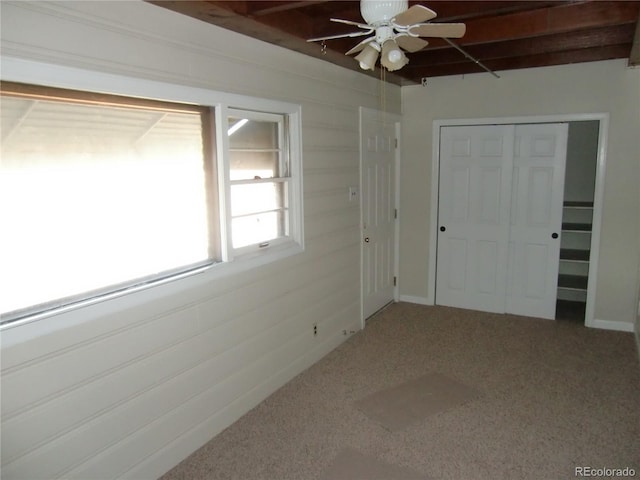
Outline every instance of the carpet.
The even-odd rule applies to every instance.
[[[325,470],[319,480],[429,480],[429,478],[411,469],[381,461],[374,457],[364,454],[353,448],[345,448],[339,452],[330,467]]]
[[[379,423],[390,431],[397,431],[426,418],[464,403],[479,395],[477,390],[467,386],[448,376],[438,373],[431,373],[413,380],[372,394],[356,402],[355,406],[371,419]]]
[[[634,468],[640,475],[640,367],[633,333],[593,330],[578,324],[450,308],[397,303],[368,320],[367,327],[292,380],[163,476],[162,480],[336,480],[344,469],[356,470],[380,463],[405,468],[437,480],[549,480],[574,478],[578,467]],[[450,405],[443,399],[433,403],[446,406],[446,410],[424,409],[404,420],[405,428],[389,430],[383,422],[366,415],[361,407],[378,394],[416,382],[429,383],[428,379],[435,383],[465,386],[457,397],[453,387]]]

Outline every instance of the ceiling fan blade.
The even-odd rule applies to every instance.
[[[436,17],[437,15],[434,11],[421,5],[415,5],[396,16],[392,21],[394,23],[399,26],[407,26],[428,21]]]
[[[400,47],[404,50],[411,53],[416,52],[422,49],[428,45],[428,41],[422,39],[417,37],[413,37],[408,35],[399,35],[395,37],[395,40]]]
[[[466,31],[466,25],[463,23],[426,23],[409,27],[409,34],[421,37],[457,38],[462,37]]]
[[[356,26],[360,28],[367,29],[371,29],[371,26],[369,25],[358,22],[335,18],[331,18],[329,19],[333,22],[339,23]]]
[[[345,34],[339,34],[330,36],[320,37],[309,39],[308,38],[307,42],[322,41],[343,38],[349,38],[367,35],[373,33],[373,29],[367,31],[357,32],[353,32]]]
[[[374,36],[371,37],[366,39],[362,41],[344,54],[346,55],[350,55],[358,52],[364,49],[367,45],[368,44],[374,40],[376,40]]]

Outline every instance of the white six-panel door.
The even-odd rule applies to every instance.
[[[361,117],[361,159],[362,219],[362,261],[363,319],[367,318],[394,300],[395,246],[395,123],[389,116],[382,112],[362,110]]]
[[[512,157],[514,137],[514,127],[509,125],[497,126],[482,126],[442,127],[439,147],[441,153],[438,240],[436,280],[436,303],[443,305],[494,312],[504,312],[508,239],[509,207],[512,176]]]
[[[505,312],[550,319],[555,318],[564,186],[568,124],[516,125],[512,192],[506,303]]]
[[[537,125],[495,125],[442,127],[440,137],[440,172],[438,218],[439,223],[436,276],[436,304],[494,312],[504,312],[547,318],[554,318],[560,241],[553,233],[560,234],[567,132],[565,124],[541,124]]]

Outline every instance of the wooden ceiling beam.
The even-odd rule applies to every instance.
[[[438,1],[429,3],[429,7],[433,9],[439,16],[433,21],[440,22],[463,22],[475,18],[491,17],[493,16],[538,9],[561,5],[569,2],[551,1],[508,1],[498,0],[496,1]]]
[[[530,68],[608,60],[627,57],[629,49],[629,44],[609,46],[550,53],[546,53],[522,57],[514,57],[483,61],[488,68],[496,72],[517,69]],[[453,64],[426,66],[411,70],[411,77],[418,78],[468,74],[485,72],[481,68],[470,61]]]
[[[314,36],[327,36],[336,34],[347,33],[358,30],[358,27],[331,22],[329,18],[337,18],[354,22],[365,23],[361,15],[359,5],[352,2],[336,2],[345,5],[340,11],[333,11],[322,14],[314,15]]]
[[[287,11],[283,11],[277,14],[254,17],[249,17],[264,25],[281,30],[288,33],[305,40],[312,37],[314,33],[313,20],[307,16],[298,11],[292,10]]]
[[[248,15],[256,17],[277,14],[283,12],[294,10],[315,5],[328,3],[331,0],[308,0],[304,1],[251,1],[248,5],[249,10]]]
[[[482,44],[465,47],[469,54],[483,62],[492,59],[527,56],[569,50],[573,51],[597,45],[601,47],[610,45],[629,44],[633,36],[634,26],[630,24],[571,32],[538,37],[486,44]],[[463,57],[460,52],[452,48],[425,50],[409,55],[410,63],[404,68],[409,69],[419,68],[423,66],[453,63],[459,63]]]
[[[466,34],[459,42],[462,46],[547,35],[574,30],[616,25],[636,22],[640,8],[640,2],[611,1],[613,2],[588,2],[574,3],[535,10],[494,17],[477,19],[466,22],[467,28]]]
[[[206,1],[200,3],[209,4],[207,8],[216,10],[218,9],[227,10],[235,13],[239,15],[247,15],[249,11],[249,0],[223,0],[221,1],[214,1],[216,2]]]

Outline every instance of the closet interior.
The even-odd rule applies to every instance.
[[[577,121],[569,123],[565,178],[560,256],[556,311],[556,319],[584,323],[587,294],[595,185],[599,128],[599,121]]]

